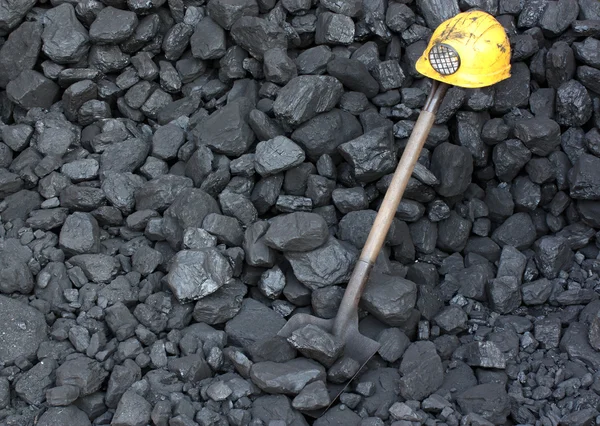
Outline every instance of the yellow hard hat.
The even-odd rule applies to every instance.
[[[461,13],[445,21],[433,32],[429,44],[416,64],[416,71],[425,76],[452,85],[468,88],[475,88],[489,86],[510,77],[510,62],[511,56],[509,39],[502,25],[490,14],[477,10],[473,10]]]

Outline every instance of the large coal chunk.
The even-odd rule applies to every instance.
[[[16,30],[11,33],[6,41],[2,46],[0,50],[0,87],[5,88],[9,81],[17,77],[23,71],[29,69],[33,69],[37,61],[41,46],[42,24],[35,22],[25,22],[19,26]]]
[[[358,119],[353,115],[348,112],[335,108],[330,111],[323,113],[317,115],[300,126],[292,133],[291,138],[305,150],[307,157],[316,162],[323,154],[335,154],[339,145],[361,136],[362,132],[362,127]]]
[[[7,364],[12,363],[19,357],[34,358],[41,343],[48,339],[46,322],[42,313],[24,303],[17,300],[0,295],[0,310],[2,314],[0,317],[0,326],[2,330],[3,338],[3,343],[0,347],[0,362]]]
[[[529,161],[532,155],[530,150],[518,139],[509,139],[494,146],[492,155],[492,159],[495,167],[496,176],[502,181],[509,182],[517,176],[521,170]]]
[[[501,424],[505,422],[510,412],[510,399],[505,389],[504,385],[497,383],[487,383],[473,387],[458,395],[456,400],[463,413],[473,413],[478,414],[494,424]]]
[[[555,121],[547,118],[540,117],[538,118],[533,118],[520,120],[515,124],[514,133],[517,138],[521,140],[532,153],[539,156],[546,156],[558,148],[561,142],[561,132],[559,124]]]
[[[225,327],[225,331],[231,343],[247,349],[257,342],[265,341],[276,336],[286,322],[282,316],[258,301],[247,297],[243,302],[240,310],[234,318],[228,321]]]
[[[273,21],[252,16],[243,16],[236,21],[231,28],[231,36],[237,45],[248,51],[255,59],[262,60],[265,52],[271,49],[276,48],[287,49],[287,40],[285,31],[277,23]]]
[[[69,405],[65,407],[51,407],[40,416],[36,424],[40,426],[49,426],[61,424],[77,424],[83,426],[90,426],[92,425],[86,413],[74,405]]]
[[[59,93],[59,89],[58,85],[35,70],[24,70],[13,80],[8,83],[6,87],[6,92],[9,99],[24,109],[29,109],[37,107],[42,108],[49,109],[58,98]]]
[[[217,249],[211,248],[196,250],[184,250],[177,253],[174,258],[167,277],[167,281],[170,289],[178,300],[183,303],[200,299],[215,292],[232,278],[232,271],[231,266],[228,261]]]
[[[133,172],[143,165],[150,151],[150,144],[145,140],[137,138],[133,138],[125,141],[110,145],[102,154],[100,158],[100,175],[104,177],[111,172]]]
[[[579,6],[577,0],[561,0],[554,2],[548,3],[541,17],[539,24],[545,34],[546,34],[550,37],[555,37],[561,34],[577,19],[579,12]]]
[[[241,0],[235,1],[213,0],[208,2],[207,8],[207,12],[210,17],[222,27],[227,30],[230,30],[232,26],[237,20],[243,16],[258,16],[259,12],[259,8],[257,2],[254,0]]]
[[[324,218],[319,214],[307,212],[297,212],[278,216],[270,220],[270,225],[264,236],[264,243],[271,248],[282,251],[305,252],[313,250],[323,245],[327,240],[329,236],[329,230]]]
[[[557,277],[562,270],[566,270],[572,263],[572,259],[573,253],[562,238],[554,236],[544,236],[535,242],[533,247],[535,252],[535,261],[542,275],[549,279],[553,279]]]
[[[117,44],[126,40],[132,35],[138,23],[137,15],[133,12],[126,10],[119,9],[109,6],[100,11],[90,27],[89,34],[91,40],[96,43]]]
[[[206,145],[218,153],[238,157],[245,153],[249,148],[255,139],[254,133],[248,123],[248,119],[252,106],[248,100],[244,99],[229,104],[222,108],[216,111],[194,128],[193,135],[195,140],[198,145]]]
[[[294,78],[280,90],[273,105],[273,111],[276,117],[284,120],[291,125],[299,125],[309,120],[318,114],[329,111],[337,104],[343,93],[343,86],[341,82],[334,77],[330,76],[303,75]]]
[[[381,321],[388,325],[393,327],[402,326],[409,319],[417,300],[417,287],[415,283],[409,280],[400,277],[373,272],[370,276],[364,292],[361,298],[361,306]]]
[[[531,74],[528,66],[522,62],[512,63],[511,72],[511,77],[498,83],[495,88],[495,95],[493,111],[499,113],[508,113],[512,108],[519,107],[524,107],[528,105],[530,92],[530,80]]]
[[[444,21],[460,13],[460,11],[457,0],[431,0],[433,1],[425,0],[417,0],[417,6],[424,18],[429,28],[433,29],[439,26]]]
[[[4,37],[13,29],[18,26],[29,11],[36,3],[36,0],[24,0],[10,3],[7,1],[3,2],[0,11],[0,36]]]
[[[534,225],[530,215],[524,212],[520,212],[513,215],[506,219],[493,233],[491,237],[500,247],[504,247],[506,245],[514,247],[520,250],[530,247],[536,239],[536,233]]]
[[[356,247],[360,249],[364,246],[377,215],[377,211],[368,209],[370,210],[364,210],[354,211],[347,214],[339,221],[337,235],[341,240],[350,242]],[[401,223],[398,219],[394,218],[391,223],[390,228],[386,237],[385,242],[393,246],[404,241],[400,235]]]
[[[226,53],[226,38],[225,31],[215,22],[209,17],[205,17],[196,25],[195,30],[190,39],[190,45],[192,54],[194,58],[198,58],[204,60],[218,59],[223,57]]]
[[[569,171],[568,176],[571,197],[575,199],[590,200],[600,200],[600,175],[598,172],[600,165],[600,158],[589,154],[582,154],[576,162],[573,168]]]
[[[234,280],[225,284],[215,292],[197,301],[194,308],[193,315],[194,319],[198,322],[202,322],[210,325],[221,324],[231,319],[240,311],[244,297],[247,292],[247,286],[238,280]]]
[[[346,87],[350,90],[364,93],[368,98],[372,98],[379,93],[379,84],[369,72],[368,68],[361,62],[356,59],[337,58],[327,63],[327,73],[336,78]]]
[[[353,168],[355,178],[361,182],[371,182],[376,180],[393,171],[396,165],[396,154],[393,143],[394,141],[392,127],[379,127],[369,131],[357,138],[343,144],[337,148],[340,153]]]
[[[319,45],[323,44],[340,45],[349,45],[353,42],[355,34],[355,26],[353,20],[349,17],[341,14],[325,11],[320,13],[317,19],[315,34],[315,43]]]
[[[341,354],[344,346],[343,341],[315,325],[309,324],[293,332],[291,336],[286,340],[303,355],[308,358],[313,359],[330,368]]]
[[[454,211],[451,211],[449,217],[439,222],[438,227],[438,234],[437,247],[445,251],[452,253],[462,251],[465,247],[472,228],[472,224],[469,220],[462,217]]]
[[[437,353],[434,343],[427,341],[420,341],[411,344],[405,352],[400,367],[400,372],[402,376],[400,380],[400,393],[406,400],[423,400],[439,389],[444,381],[444,370],[441,359]]]
[[[289,252],[285,253],[285,257],[290,263],[297,279],[303,284],[312,290],[336,284],[347,282],[350,277],[354,264],[358,257],[358,252],[352,245],[338,240],[334,237],[330,236],[326,243],[314,250],[306,252]]]
[[[80,396],[84,396],[89,395],[99,390],[103,384],[104,380],[108,377],[109,373],[103,369],[100,363],[94,359],[89,358],[85,356],[79,356],[79,357],[71,359],[63,363],[56,371],[56,385],[60,386],[65,385],[74,385],[79,387],[80,391]]]
[[[303,163],[305,159],[305,153],[299,146],[290,139],[284,136],[276,136],[275,138],[265,141],[259,142],[256,147],[255,160],[255,168],[258,173],[264,177],[276,174],[285,171]]]
[[[188,228],[201,228],[204,219],[208,214],[213,213],[221,214],[222,213],[217,202],[208,194],[200,189],[194,188],[184,188],[174,199],[173,203],[165,210],[162,230],[169,243],[176,247],[180,244],[183,238],[183,232]]]
[[[48,10],[43,17],[44,29],[42,36],[43,44],[42,50],[50,59],[59,64],[70,64],[79,62],[88,53],[89,47],[89,38],[87,29],[81,24],[77,18],[74,7],[68,3],[64,3],[56,7]]]
[[[575,127],[582,126],[592,118],[592,101],[586,87],[576,80],[571,80],[564,83],[557,89],[556,96],[556,119],[559,124],[565,126],[571,126]]]
[[[471,177],[473,170],[473,159],[471,154],[467,148],[452,144],[448,142],[444,142],[436,147],[431,158],[431,165],[430,169],[439,181],[439,184],[435,186],[436,191],[441,195],[447,197],[455,196],[464,192],[471,182]]]

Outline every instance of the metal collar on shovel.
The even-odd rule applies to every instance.
[[[435,119],[436,114],[449,85],[472,88],[489,86],[510,77],[510,44],[504,28],[492,15],[479,11],[469,11],[457,15],[441,24],[433,33],[429,44],[416,64],[416,68],[419,73],[434,80],[427,101],[419,116],[396,170],[355,268],[347,286],[336,317],[332,319],[324,319],[306,314],[295,314],[277,334],[287,338],[295,331],[310,324],[320,327],[344,342],[344,356],[354,359],[362,368],[379,349],[380,344],[360,333],[358,327],[358,306],[370,272],[380,251],[412,172]],[[325,409],[304,413],[313,417],[318,417],[328,410],[356,375],[343,386],[328,385],[331,401]]]

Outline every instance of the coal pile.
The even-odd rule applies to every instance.
[[[279,0],[0,0],[0,425],[247,426],[505,425],[600,425],[600,3],[596,0]],[[317,327],[305,327],[286,340],[276,334],[292,314],[302,312],[332,318],[431,84],[413,68],[435,28],[444,20],[475,7],[497,16],[511,40],[512,77],[485,89],[449,89],[361,301],[361,332],[382,344],[379,351],[324,417],[314,420],[304,413],[328,405],[327,382],[341,383],[361,367],[339,359],[343,349],[339,340]]]

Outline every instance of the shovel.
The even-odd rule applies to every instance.
[[[488,86],[510,77],[510,45],[503,27],[489,14],[479,11],[469,11],[457,15],[441,24],[432,35],[429,45],[416,65],[417,71],[433,80],[431,90],[407,143],[391,182],[347,286],[336,317],[332,319],[325,319],[306,314],[297,314],[291,317],[277,335],[287,337],[308,324],[318,326],[344,342],[344,357],[351,357],[362,367],[344,386],[329,385],[330,403],[326,408],[304,413],[312,417],[319,417],[327,411],[378,350],[380,346],[378,342],[360,333],[358,326],[358,306],[372,268],[381,249],[406,187],[424,144],[434,123],[435,116],[449,85],[471,88]]]

